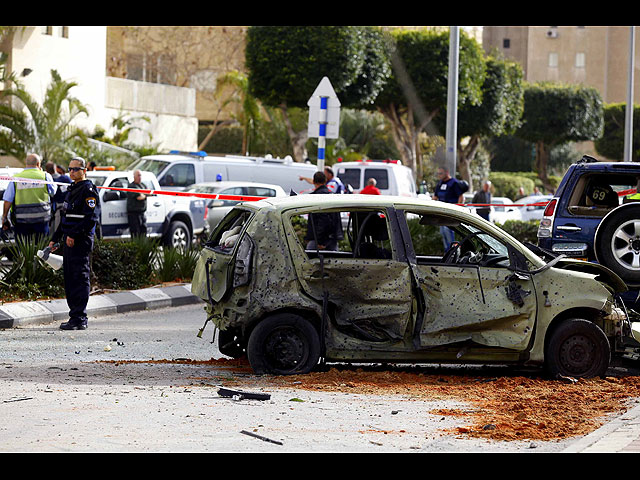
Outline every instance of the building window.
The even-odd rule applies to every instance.
[[[558,66],[558,53],[554,52],[550,52],[548,58],[548,66],[552,68],[557,68]]]
[[[510,47],[510,39],[508,38],[504,38],[503,41],[503,48],[505,49],[509,49]]]
[[[62,38],[68,38],[68,26],[43,26],[41,28],[42,34],[52,36],[56,36]]]
[[[578,52],[580,53],[576,53],[575,62],[575,67],[578,68],[585,68],[586,64],[586,54],[582,52]]]
[[[176,70],[174,64],[173,56],[162,54],[146,53],[140,54],[132,53],[127,55],[127,78],[132,80],[172,85],[175,85],[176,77]]]

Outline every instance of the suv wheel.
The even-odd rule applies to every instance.
[[[290,314],[276,314],[266,318],[257,325],[250,336],[247,348],[247,355],[252,368],[257,374],[274,374],[278,375],[301,374],[309,373],[318,363],[320,355],[320,342],[318,333],[311,323],[298,315]]]
[[[170,247],[178,248],[184,251],[190,247],[191,243],[191,234],[187,225],[180,221],[175,221],[171,223],[165,238],[165,244]]]
[[[640,204],[628,204],[612,211],[604,217],[599,226],[594,239],[594,248],[597,261],[609,268],[621,277],[629,286],[640,286]]]
[[[611,355],[610,345],[605,333],[596,325],[588,320],[573,318],[564,321],[553,331],[545,353],[545,364],[551,376],[555,378],[559,375],[578,378],[603,377],[610,363]]]

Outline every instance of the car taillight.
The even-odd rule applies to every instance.
[[[204,215],[204,219],[206,222],[208,215],[208,205],[205,205]]]
[[[544,216],[547,217],[553,216],[555,210],[556,202],[557,204],[557,199],[552,199],[547,205],[544,211]]]

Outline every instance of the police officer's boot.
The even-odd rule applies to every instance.
[[[70,319],[70,320],[66,322],[61,324],[60,327],[61,330],[83,330],[87,329],[87,321],[86,319],[82,320],[76,319]]]

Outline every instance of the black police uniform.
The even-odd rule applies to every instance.
[[[63,267],[66,299],[69,307],[69,321],[60,325],[61,329],[84,329],[87,325],[86,307],[88,302],[90,291],[90,255],[93,248],[95,229],[100,219],[100,204],[97,188],[90,180],[86,179],[69,185],[62,208],[61,223],[52,238],[52,242],[64,245],[63,258]],[[66,244],[66,237],[74,239],[74,246],[69,248]]]

